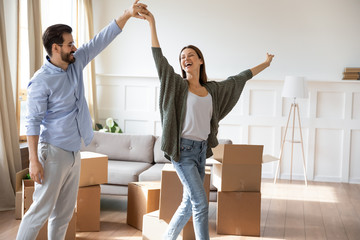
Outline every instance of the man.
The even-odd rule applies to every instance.
[[[35,188],[32,205],[23,218],[18,231],[17,239],[35,239],[39,231],[48,219],[48,240],[59,240],[64,239],[69,222],[72,217],[77,197],[80,169],[80,155],[81,137],[87,146],[91,141],[93,136],[92,123],[90,115],[84,95],[84,88],[82,71],[85,66],[97,55],[112,42],[115,37],[120,33],[130,17],[145,19],[140,15],[146,12],[146,5],[140,3],[136,0],[132,6],[123,13],[118,19],[113,21],[99,33],[88,43],[77,49],[74,45],[71,28],[67,25],[57,24],[49,27],[43,34],[43,44],[48,54],[46,63],[35,73],[28,86],[28,96],[27,135],[29,151],[30,169],[30,176],[35,182]]]

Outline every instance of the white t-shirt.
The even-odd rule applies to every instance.
[[[201,97],[189,91],[188,93],[185,118],[183,125],[181,137],[184,138],[199,141],[207,140],[208,136],[210,132],[210,123],[213,111],[212,106],[212,96],[208,93],[206,97]]]

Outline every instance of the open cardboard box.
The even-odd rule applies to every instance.
[[[261,175],[262,163],[263,145],[249,145],[227,144],[221,144],[213,149],[214,155],[214,159],[218,160],[221,163],[213,164],[213,185],[220,191],[252,191],[259,192],[261,187]]]
[[[15,198],[15,218],[18,220],[22,218],[22,181],[26,176],[29,172],[29,169],[27,168],[25,169],[20,171],[16,173],[16,184],[15,189],[16,193]]]

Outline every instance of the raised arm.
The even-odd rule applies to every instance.
[[[252,68],[251,67],[251,71],[253,75],[254,76],[261,72],[262,71],[266,68],[270,66],[271,63],[274,56],[274,55],[267,53],[267,57],[266,61]]]
[[[159,41],[157,36],[155,20],[153,14],[149,11],[146,12],[148,13],[143,15],[147,21],[148,21],[150,26],[151,36],[152,47],[159,48],[160,48],[160,46]]]

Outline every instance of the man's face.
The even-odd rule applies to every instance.
[[[63,44],[60,44],[61,48],[61,53],[60,51],[62,61],[63,61],[69,64],[74,63],[76,59],[75,58],[73,55],[77,49],[74,45],[72,34],[66,33],[64,33],[63,36],[64,41]]]

